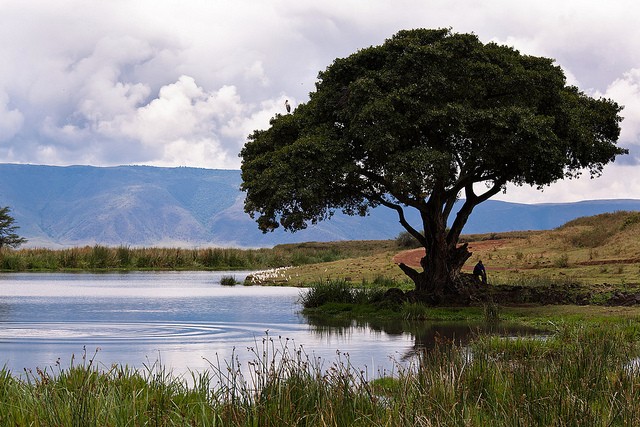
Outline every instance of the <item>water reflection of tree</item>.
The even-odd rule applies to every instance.
[[[331,316],[315,316],[303,315],[307,322],[312,327],[311,331],[321,336],[348,336],[357,331],[369,330],[377,332],[383,332],[389,335],[401,335],[407,332],[400,323],[396,321],[374,320],[348,319],[338,318]]]
[[[505,323],[457,322],[427,321],[406,321],[373,319],[371,320],[343,319],[330,316],[309,316],[305,315],[306,321],[312,328],[312,332],[324,337],[329,336],[348,336],[357,331],[370,330],[393,336],[409,334],[414,342],[412,348],[408,349],[401,359],[408,359],[423,351],[429,351],[439,345],[453,344],[458,345],[465,345],[481,334],[492,334],[504,336],[514,336],[540,334],[538,329]]]

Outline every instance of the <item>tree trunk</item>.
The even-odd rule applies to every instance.
[[[457,213],[451,229],[447,229],[447,220],[457,199],[457,192],[445,191],[444,186],[437,185],[426,203],[415,206],[420,210],[425,235],[417,237],[425,249],[425,255],[421,260],[422,273],[403,264],[399,267],[414,281],[416,291],[429,294],[437,301],[441,301],[445,298],[468,295],[469,289],[465,289],[465,285],[461,279],[460,273],[463,265],[472,255],[466,243],[458,246],[459,237],[468,218],[476,205],[499,191],[503,183],[497,181],[494,186],[480,196],[476,196],[470,183],[465,189],[466,198],[462,207]],[[416,230],[408,226],[401,214],[401,222],[408,231]]]
[[[421,260],[421,266],[423,270],[420,272],[404,264],[398,265],[403,271],[415,284],[416,291],[430,294],[438,300],[441,300],[448,295],[458,295],[465,290],[461,289],[460,272],[463,265],[471,255],[465,242],[465,245],[449,247],[447,244],[440,245],[436,244],[431,245],[431,250],[425,249],[425,255]]]

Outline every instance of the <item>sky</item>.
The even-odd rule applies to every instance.
[[[514,47],[522,53],[553,58],[572,83],[591,96],[609,98],[624,106],[620,145],[631,152],[605,168],[601,178],[558,181],[541,191],[527,187],[511,187],[493,199],[525,203],[550,203],[597,199],[640,198],[640,4],[635,0],[596,1],[592,0],[387,0],[74,0],[0,0],[0,162],[57,165],[142,165],[240,169],[239,152],[252,130],[266,128],[271,117],[284,111],[285,98],[294,106],[306,102],[320,71],[337,59],[369,46],[378,45],[403,28],[451,28],[453,32],[474,33],[484,42],[496,42]]]

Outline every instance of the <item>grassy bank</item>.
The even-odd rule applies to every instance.
[[[636,286],[598,286],[585,284],[581,285],[572,281],[542,278],[533,276],[525,281],[513,282],[507,285],[491,285],[467,303],[436,306],[412,298],[409,291],[413,290],[413,284],[407,281],[400,281],[379,277],[371,281],[356,283],[342,279],[318,280],[307,284],[307,289],[301,293],[300,301],[305,315],[322,319],[330,317],[336,320],[356,319],[366,321],[371,319],[433,321],[485,321],[487,317],[498,316],[504,320],[533,323],[548,315],[551,319],[570,312],[575,320],[583,312],[583,319],[596,318],[606,319],[610,315],[618,316],[627,311],[626,317],[640,316],[640,307]]]
[[[119,365],[101,371],[85,356],[76,366],[66,369],[37,370],[17,378],[5,370],[0,371],[0,425],[69,426],[100,426],[133,425],[256,426],[308,425],[393,426],[420,425],[441,426],[634,425],[640,424],[640,372],[634,358],[638,355],[638,330],[636,323],[619,319],[605,324],[556,323],[546,339],[532,338],[506,339],[480,335],[467,346],[442,341],[410,364],[399,364],[389,376],[368,378],[344,356],[332,365],[321,367],[316,359],[305,354],[303,348],[288,348],[289,341],[266,337],[254,348],[255,360],[241,367],[233,360],[214,363],[208,372],[194,373],[190,381],[174,377],[157,365],[140,372]]]

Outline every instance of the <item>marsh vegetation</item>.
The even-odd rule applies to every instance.
[[[218,271],[235,270],[253,270],[323,263],[374,253],[382,247],[392,251],[395,246],[394,242],[358,241],[344,242],[308,243],[278,245],[272,248],[252,249],[226,248],[203,248],[195,249],[173,248],[151,248],[111,247],[99,245],[64,249],[30,248],[16,250],[6,249],[0,250],[0,271],[80,271],[119,270],[214,270]]]
[[[410,365],[398,364],[394,370],[376,378],[368,378],[344,356],[330,366],[323,366],[300,347],[291,347],[287,340],[266,336],[252,349],[255,358],[242,368],[236,360],[212,361],[209,371],[192,374],[189,378],[174,376],[159,365],[146,366],[142,371],[118,365],[102,371],[93,363],[93,356],[85,354],[69,368],[40,369],[18,378],[5,370],[0,371],[0,424],[54,426],[154,425],[159,426],[184,425],[212,426],[221,425],[349,425],[512,426],[515,421],[522,426],[551,425],[577,426],[590,425],[637,425],[640,421],[637,403],[640,398],[640,370],[638,366],[638,328],[635,322],[619,319],[604,324],[564,322],[553,323],[545,339],[533,337],[503,338],[481,335],[464,345],[443,340],[424,352]]]

